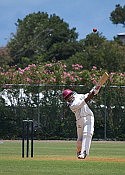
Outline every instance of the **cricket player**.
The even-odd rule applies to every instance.
[[[69,89],[65,89],[62,94],[72,112],[74,113],[76,118],[77,136],[77,145],[76,143],[77,151],[77,157],[80,159],[85,159],[88,154],[89,156],[90,145],[91,147],[91,142],[94,130],[94,115],[93,113],[87,104],[94,96],[94,95],[98,94],[99,90],[100,90],[100,86],[96,86],[92,88],[92,89],[89,93],[83,94],[79,94]]]

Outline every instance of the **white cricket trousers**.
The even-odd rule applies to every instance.
[[[83,117],[82,117],[76,121],[77,131],[77,150],[78,152],[81,151],[81,154],[86,150],[87,155],[89,155],[90,145],[91,147],[91,142],[94,130],[94,116],[92,115],[88,115]]]

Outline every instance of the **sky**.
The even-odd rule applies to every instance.
[[[17,29],[15,24],[19,18],[20,19],[23,20],[28,14],[37,13],[38,11],[43,12],[47,12],[49,16],[50,15],[54,14],[58,16],[62,19],[69,24],[70,29],[74,27],[76,28],[76,32],[79,34],[78,39],[85,39],[88,34],[92,33],[93,28],[97,28],[98,31],[109,40],[112,40],[115,35],[116,37],[118,33],[125,33],[125,29],[121,24],[117,25],[112,24],[112,23],[109,18],[110,17],[110,13],[115,9],[116,4],[120,4],[121,6],[125,6],[125,0],[71,0],[1,0],[0,5],[0,47],[5,47],[8,42],[12,36],[12,33],[15,34]]]

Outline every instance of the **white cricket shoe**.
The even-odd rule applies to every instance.
[[[87,155],[85,150],[83,153],[78,155],[78,159],[85,159]]]

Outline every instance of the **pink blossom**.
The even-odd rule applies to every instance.
[[[95,77],[95,74],[92,74],[91,77]]]
[[[36,67],[36,65],[34,64],[32,64],[27,67]]]
[[[31,83],[33,81],[31,79],[27,77],[26,80],[27,82]]]
[[[53,78],[52,76],[51,81],[52,82],[56,82],[56,78]]]
[[[23,74],[24,72],[24,70],[20,68],[18,70],[20,74]]]
[[[67,70],[66,69],[67,66],[65,64],[61,66],[63,70]]]
[[[61,66],[64,68],[68,67],[64,64],[64,65]]]
[[[120,73],[120,76],[123,77],[125,76],[125,73]]]
[[[98,67],[94,66],[93,65],[92,70],[96,70],[97,68]]]
[[[71,75],[71,74],[66,72],[63,72],[63,74],[64,78],[72,76]]]
[[[70,80],[73,81],[75,80],[73,76],[70,76]]]
[[[22,71],[22,69],[20,68],[17,69],[20,71]]]
[[[114,72],[109,73],[112,75],[117,74]]]
[[[96,85],[97,83],[98,82],[94,79],[93,78],[92,83]]]
[[[24,71],[26,71],[30,70],[30,69],[29,65],[28,67],[25,67]]]
[[[83,66],[79,64],[73,64],[72,67],[74,70],[78,70],[83,68]]]
[[[78,67],[74,67],[74,70],[79,70],[79,68]]]
[[[52,67],[52,64],[47,64],[44,66],[48,67]]]

